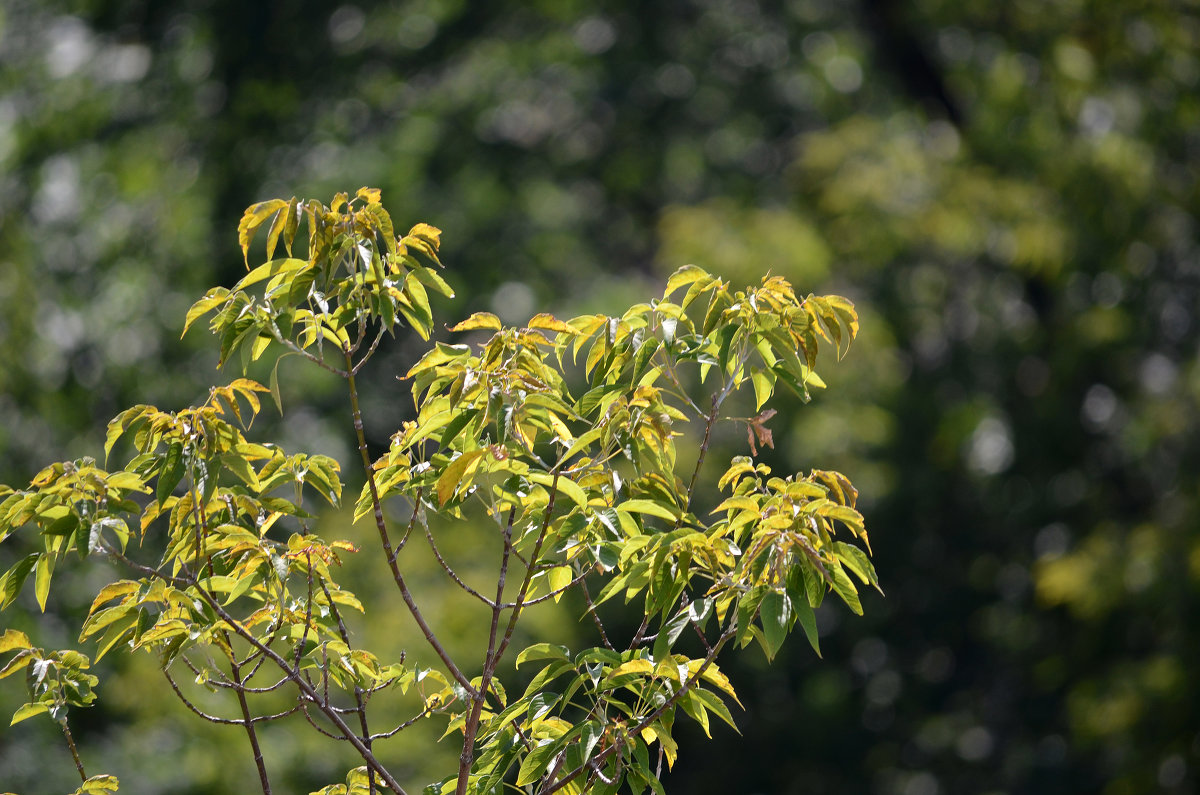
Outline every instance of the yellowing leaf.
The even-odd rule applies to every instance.
[[[663,296],[664,300],[681,287],[685,286],[711,278],[710,274],[697,266],[689,264],[681,267],[669,277]]]
[[[609,675],[610,679],[627,674],[652,674],[654,669],[653,665],[648,659],[640,658],[625,662],[612,670]]]
[[[541,329],[567,334],[573,336],[578,335],[580,332],[563,321],[547,313],[540,313],[531,318],[528,324],[528,328]]]
[[[266,220],[280,210],[286,208],[289,203],[281,199],[274,199],[254,204],[247,208],[239,223],[238,236],[239,243],[244,255],[244,260],[248,267],[248,250],[255,233]]]
[[[476,312],[466,319],[448,329],[452,332],[474,330],[478,329],[499,330],[502,328],[502,323],[496,315],[486,312]]]
[[[31,644],[30,640],[26,634],[18,630],[12,629],[7,629],[0,637],[0,653],[11,651],[15,649],[26,649],[31,648]]]
[[[461,484],[477,466],[486,449],[482,448],[462,454],[447,466],[438,479],[436,488],[440,506],[444,505],[455,495]]]

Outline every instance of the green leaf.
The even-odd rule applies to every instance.
[[[716,714],[736,731],[741,734],[727,706],[721,698],[713,692],[697,688],[691,690],[697,700],[703,704],[706,708]]]
[[[654,665],[649,660],[642,658],[638,658],[623,663],[612,670],[609,675],[610,680],[618,677],[630,674],[636,674],[640,675],[653,673]]]
[[[762,407],[772,395],[776,378],[775,374],[770,370],[756,369],[751,372],[751,378],[756,398],[756,412]]]
[[[565,646],[547,643],[536,643],[523,650],[516,658],[515,667],[519,668],[522,663],[534,660],[555,660],[570,661],[569,649]]]
[[[282,274],[286,275],[304,270],[310,267],[309,261],[293,258],[279,258],[263,263],[252,270],[235,285],[234,291],[240,291],[262,280]]]
[[[739,647],[744,647],[749,641],[751,637],[751,630],[754,617],[762,600],[769,589],[762,585],[756,585],[739,598],[737,604],[737,619],[738,623],[735,641]]]
[[[230,291],[223,287],[214,287],[206,292],[205,296],[194,303],[187,313],[181,337],[185,335],[194,321],[214,308],[224,303],[228,298]]]
[[[253,489],[257,490],[261,484],[250,462],[242,456],[236,453],[230,452],[220,456],[222,465]]]
[[[56,557],[48,552],[40,557],[35,567],[35,595],[40,609],[44,614]]]
[[[547,740],[527,754],[523,760],[519,770],[515,786],[521,787],[537,781],[545,771],[553,757],[560,748],[560,740]]]
[[[835,541],[833,546],[836,553],[844,566],[852,571],[862,582],[873,586],[882,593],[874,567],[864,551],[853,545],[843,542]]]
[[[858,615],[863,615],[863,609],[855,586],[839,563],[825,564],[831,578],[831,584],[834,590],[854,613]]]
[[[24,704],[16,710],[11,721],[10,726],[18,723],[30,717],[50,711],[50,704],[39,702],[32,702]]]
[[[781,646],[794,619],[794,615],[790,598],[787,594],[772,590],[764,595],[760,607],[759,618],[763,630],[764,648],[768,660],[772,660]]]
[[[182,478],[184,472],[183,461],[183,446],[180,441],[174,441],[170,445],[165,456],[156,489],[156,497],[160,507],[171,494]]]
[[[791,600],[798,621],[802,627],[809,642],[818,657],[822,657],[819,646],[819,638],[814,611],[806,599],[795,599]]]
[[[531,472],[526,475],[530,481],[545,486],[554,488],[566,496],[581,508],[586,509],[588,500],[585,492],[579,485],[566,476],[555,476],[549,473],[541,472]]]
[[[710,274],[697,266],[689,264],[681,267],[669,277],[663,295],[664,300],[677,290],[682,287],[711,278]]]
[[[0,610],[7,608],[16,598],[29,574],[41,555],[37,553],[33,553],[20,560],[0,578]]]
[[[622,511],[642,513],[660,518],[670,522],[676,522],[682,514],[677,508],[662,501],[637,498],[618,503],[617,508]]]

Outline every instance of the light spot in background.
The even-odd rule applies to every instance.
[[[41,169],[41,184],[33,198],[33,214],[40,222],[47,223],[71,220],[77,217],[80,211],[79,197],[81,188],[79,166],[75,158],[69,155],[62,154],[47,158]]]
[[[849,56],[839,54],[830,59],[824,66],[824,73],[831,86],[840,93],[853,93],[861,87],[863,78],[862,70],[857,60]]]
[[[886,664],[888,657],[888,647],[881,639],[874,637],[867,637],[856,643],[851,655],[851,665],[859,674],[868,675],[880,670]]]
[[[343,5],[336,9],[329,18],[328,27],[330,39],[334,44],[341,45],[350,44],[363,32],[366,18],[364,12],[356,6],[350,5]]]
[[[1172,754],[1164,759],[1159,767],[1157,779],[1159,784],[1164,787],[1177,787],[1183,783],[1187,774],[1187,766],[1182,756],[1178,754]]]
[[[1006,470],[1014,460],[1015,452],[1009,427],[1003,420],[993,416],[984,418],[978,425],[972,435],[968,444],[967,460],[968,466],[979,474],[994,475]]]
[[[926,681],[934,684],[946,681],[953,673],[955,666],[954,655],[948,647],[937,647],[926,652],[917,663],[915,668],[916,674]]]
[[[1105,100],[1095,97],[1088,97],[1082,104],[1078,118],[1079,125],[1086,134],[1092,137],[1102,137],[1111,131],[1116,121],[1116,113],[1112,104]]]
[[[613,46],[617,38],[616,28],[609,20],[600,16],[593,16],[581,21],[576,27],[574,33],[574,40],[583,52],[593,55],[601,54]]]
[[[691,71],[686,66],[676,63],[671,63],[660,67],[655,76],[655,86],[664,96],[677,99],[685,97],[691,94],[695,87],[695,79]]]
[[[1144,386],[1152,395],[1163,395],[1170,391],[1177,379],[1177,367],[1169,358],[1160,353],[1152,353],[1143,360],[1139,369],[1140,380]]]
[[[960,757],[967,761],[980,761],[990,756],[994,748],[994,741],[991,734],[985,727],[975,726],[965,730],[959,737],[956,746],[956,750]]]
[[[941,53],[950,61],[956,63],[964,63],[971,57],[973,46],[971,35],[961,27],[952,26],[940,29],[937,35],[937,46]]]
[[[511,281],[500,284],[493,293],[490,303],[491,310],[506,324],[522,324],[527,322],[531,316],[535,305],[536,298],[531,288],[523,282]]]
[[[1089,51],[1073,40],[1066,39],[1059,42],[1054,52],[1054,58],[1055,64],[1061,73],[1068,77],[1081,82],[1088,82],[1093,78],[1095,69],[1094,59]]]
[[[53,22],[46,32],[46,66],[52,78],[61,79],[69,76],[77,71],[90,60],[96,48],[91,30],[83,21],[75,17],[63,17]]]
[[[837,53],[837,43],[829,33],[823,31],[819,31],[806,35],[801,43],[801,49],[806,58],[818,65],[827,64]]]
[[[900,695],[902,688],[902,680],[897,672],[890,670],[885,670],[874,676],[869,680],[865,690],[865,695],[870,704],[877,707],[883,707],[890,706]]]
[[[1120,303],[1125,294],[1125,287],[1123,282],[1117,274],[1110,272],[1105,272],[1096,276],[1092,283],[1092,296],[1097,305],[1107,308],[1113,308]]]
[[[131,83],[142,79],[149,71],[152,61],[152,54],[149,48],[140,44],[128,44],[124,45],[116,45],[105,48],[98,58],[95,73],[100,80],[112,83]]]
[[[954,126],[945,120],[936,120],[929,123],[925,131],[924,141],[926,150],[935,158],[948,161],[958,154],[960,147],[960,137]]]
[[[904,795],[938,795],[940,792],[940,786],[936,778],[930,773],[922,771],[912,774],[904,784],[900,791]]]
[[[435,37],[438,31],[438,26],[435,20],[427,15],[421,14],[415,14],[407,17],[398,32],[398,40],[401,45],[411,50],[419,50],[429,44]]]
[[[1092,430],[1097,431],[1107,430],[1111,426],[1120,406],[1119,401],[1112,389],[1103,384],[1094,384],[1086,393],[1081,409],[1081,413],[1085,426]]]
[[[1066,525],[1060,522],[1055,522],[1040,529],[1034,539],[1034,552],[1038,560],[1050,560],[1059,557],[1065,553],[1070,543],[1070,533]]]

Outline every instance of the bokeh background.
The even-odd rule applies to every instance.
[[[796,637],[770,668],[754,648],[726,665],[742,693],[741,733],[685,731],[681,761],[664,782],[672,793],[1188,793],[1200,786],[1200,382],[1196,309],[1200,280],[1200,6],[1193,0],[682,0],[647,2],[405,0],[343,4],[298,0],[5,0],[0,6],[0,481],[21,485],[46,462],[100,452],[105,421],[134,402],[181,408],[223,377],[202,327],[179,339],[184,311],[210,284],[231,284],[243,267],[234,229],[243,207],[256,200],[378,186],[399,227],[421,219],[444,229],[444,259],[459,300],[441,305],[442,322],[484,309],[517,323],[535,312],[615,311],[660,289],[666,274],[689,261],[743,283],[782,273],[804,291],[844,293],[858,303],[865,330],[847,359],[822,371],[831,388],[774,420],[777,467],[837,467],[859,484],[886,597],[867,596],[865,619],[822,609],[822,660]],[[89,769],[119,774],[123,792],[247,792],[254,765],[237,730],[199,725],[140,664],[105,660],[99,705],[74,718]],[[283,366],[286,422],[256,426],[294,448],[344,455],[350,449],[345,399],[324,376]],[[0,731],[0,787],[32,795],[73,789],[71,760],[48,720]],[[421,348],[403,340],[380,363],[364,407],[377,448],[408,410],[395,379]],[[267,740],[295,792],[340,779],[339,761],[284,726]],[[39,617],[30,598],[0,620],[66,644],[90,598],[84,571]],[[446,759],[453,749],[412,746],[416,761]],[[578,616],[546,619],[569,636]],[[746,452],[731,435],[721,455]]]

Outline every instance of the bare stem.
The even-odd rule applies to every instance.
[[[61,727],[69,749],[81,778],[82,781],[87,782],[87,776],[76,746],[66,720],[64,719],[59,721]]]
[[[350,396],[354,428],[368,486],[371,496],[376,527],[395,582],[408,609],[428,642],[452,676],[469,694],[474,695],[475,690],[470,681],[462,672],[439,641],[417,605],[397,564],[388,533],[364,432],[356,384],[355,376],[348,372],[346,376]],[[346,351],[347,370],[353,370],[350,354]]]
[[[503,551],[497,583],[496,596],[492,606],[488,645],[478,691],[471,696],[471,711],[464,725],[464,736],[462,750],[460,756],[460,766],[455,795],[466,795],[471,765],[473,758],[475,740],[478,730],[483,703],[499,658],[497,651],[497,636],[509,561],[512,550],[512,529],[515,516],[515,507],[511,507],[509,511],[503,535]]]
[[[246,731],[252,750],[261,785],[264,795],[271,795],[271,788],[269,778],[254,725],[254,719],[250,711],[244,689],[238,687],[235,691],[243,718],[242,722]],[[239,667],[232,653],[230,655],[231,672],[235,681],[242,683]],[[225,645],[231,649],[232,645],[227,633],[225,639]]]

